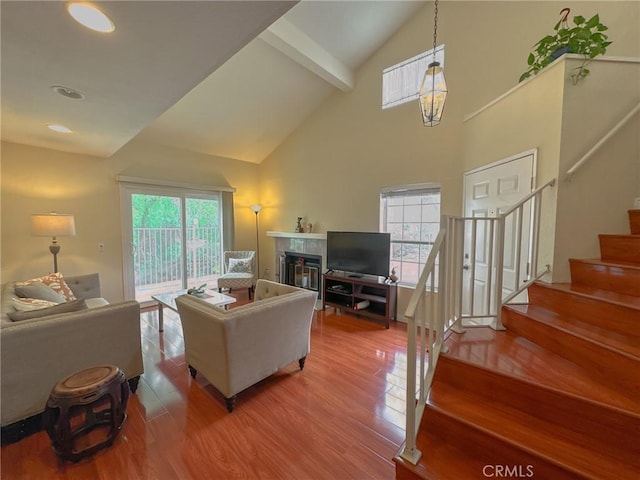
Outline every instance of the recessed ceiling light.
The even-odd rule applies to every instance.
[[[48,124],[47,127],[51,130],[60,133],[72,133],[72,130],[67,127],[63,125],[57,124]]]
[[[70,3],[67,7],[69,14],[78,22],[84,26],[95,31],[106,33],[114,32],[115,28],[114,23],[101,11],[96,7],[88,3]]]
[[[71,88],[59,85],[54,85],[50,87],[52,90],[60,95],[73,99],[84,99],[84,94],[75,90]]]

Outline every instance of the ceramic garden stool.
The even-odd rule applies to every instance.
[[[67,377],[55,385],[48,399],[43,420],[44,426],[51,440],[54,451],[64,460],[76,462],[93,454],[100,449],[110,446],[118,434],[126,418],[126,408],[130,391],[124,374],[117,366],[103,365],[82,370]]]

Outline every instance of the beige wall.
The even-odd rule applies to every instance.
[[[639,114],[613,137],[568,182],[566,172],[640,101],[640,91],[637,87],[640,74],[640,63],[603,60],[596,60],[591,66],[591,76],[576,85],[571,84],[570,73],[581,61],[564,57],[532,79],[523,83],[499,100],[465,121],[465,170],[533,148],[538,148],[537,187],[555,178],[558,183],[543,196],[542,232],[539,271],[547,264],[552,266],[552,274],[544,277],[547,281],[570,282],[569,258],[599,258],[598,233],[628,233],[627,211],[640,190],[638,179],[640,164]]]
[[[563,93],[565,71],[562,65],[554,64],[543,71],[535,78],[522,83],[501,100],[467,119],[464,131],[464,170],[468,171],[531,149],[537,148],[537,162],[536,185],[540,186],[557,177],[561,140]],[[555,233],[557,186],[546,191],[543,197],[544,214],[541,219],[541,230],[546,233],[542,236],[539,257],[539,266],[553,264],[553,240]]]
[[[123,298],[121,230],[118,184],[115,177],[120,174],[179,182],[236,187],[235,199],[236,247],[243,249],[255,249],[254,213],[248,208],[258,198],[257,165],[136,142],[132,142],[109,159],[59,152],[3,142],[1,148],[2,166],[2,281],[35,277],[53,271],[52,257],[48,250],[50,239],[30,236],[30,214],[53,211],[75,214],[77,236],[60,238],[59,270],[64,274],[100,272],[104,296],[113,302]],[[105,243],[104,253],[98,251],[98,242]]]
[[[532,45],[551,30],[566,2],[442,2],[439,11],[438,42],[446,45],[445,69],[449,92],[442,125],[434,128],[422,128],[417,105],[413,103],[382,111],[380,107],[382,69],[432,47],[433,4],[426,6],[361,67],[357,74],[355,90],[348,93],[337,92],[260,165],[261,201],[267,206],[261,219],[264,230],[293,230],[297,216],[302,216],[320,231],[335,229],[374,230],[378,229],[379,191],[384,186],[425,182],[440,182],[442,186],[442,213],[461,214],[463,172],[476,166],[492,162],[538,145],[542,155],[548,155],[547,149],[559,149],[560,117],[555,120],[556,131],[549,133],[548,146],[540,146],[527,129],[490,132],[499,138],[492,150],[476,156],[469,154],[464,144],[463,116],[476,111],[517,84],[519,76],[527,68],[526,59]],[[608,50],[611,55],[640,56],[638,37],[639,6],[638,2],[571,2],[572,14],[592,15],[599,12],[603,22],[608,25],[614,42]],[[274,258],[274,240],[267,238],[261,245],[261,263],[273,272]],[[404,312],[408,297],[407,292],[400,292],[399,311]],[[547,101],[561,98],[562,91],[552,91]],[[543,130],[548,131],[546,118],[542,118]]]
[[[254,248],[254,214],[246,207],[258,201],[266,206],[260,214],[262,268],[274,269],[274,240],[263,233],[268,230],[293,231],[298,215],[322,232],[331,229],[377,230],[378,226],[378,194],[382,186],[422,182],[440,182],[443,190],[443,213],[460,213],[462,201],[462,172],[478,159],[465,160],[463,118],[513,87],[526,67],[526,57],[532,45],[550,30],[566,2],[441,2],[438,41],[446,45],[445,69],[450,92],[442,125],[432,129],[421,127],[417,105],[409,104],[385,111],[380,110],[382,69],[431,48],[433,18],[431,1],[357,71],[355,89],[348,93],[336,92],[324,103],[260,166],[132,141],[112,158],[104,159],[2,143],[2,244],[1,273],[3,281],[39,275],[52,269],[47,239],[28,236],[29,214],[51,210],[76,214],[78,236],[61,239],[60,267],[63,272],[76,273],[100,271],[106,295],[111,301],[122,298],[122,278],[117,173],[186,182],[236,186],[236,235],[238,248]],[[637,30],[639,2],[571,2],[572,14],[590,15],[598,11],[609,28],[615,43],[610,47],[610,55],[640,56]],[[99,254],[96,243],[105,242],[106,251]],[[400,312],[404,311],[406,294],[400,295]]]
[[[638,63],[596,61],[590,67],[591,75],[574,87],[570,81],[566,82],[562,123],[562,139],[559,160],[558,205],[557,209],[553,282],[570,282],[568,258],[599,258],[600,254],[597,233],[629,233],[628,209],[632,208],[634,198],[640,195],[640,113],[636,115],[606,143],[567,181],[566,172],[640,102],[640,58]],[[566,60],[566,75],[578,64],[580,60]]]

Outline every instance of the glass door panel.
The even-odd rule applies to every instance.
[[[187,287],[197,287],[206,283],[208,288],[215,288],[217,284],[217,279],[220,275],[222,270],[222,242],[221,227],[222,207],[220,198],[195,198],[189,197],[185,199],[186,237],[186,255]]]
[[[140,302],[150,301],[153,294],[174,291],[183,288],[183,242],[182,201],[180,197],[143,194],[131,194],[132,223],[133,267],[135,286],[135,299]]]

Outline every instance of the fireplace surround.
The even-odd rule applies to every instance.
[[[326,269],[326,233],[309,233],[268,231],[267,236],[275,238],[275,252],[276,266],[275,279],[279,282],[317,291],[320,298],[322,294],[322,274]],[[289,259],[287,266],[287,255]]]

